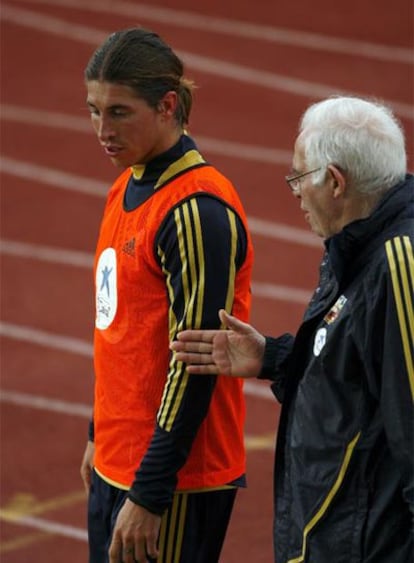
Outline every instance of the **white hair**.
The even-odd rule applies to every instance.
[[[407,169],[407,160],[403,129],[389,108],[376,102],[355,97],[337,97],[326,99],[311,106],[303,114],[299,129],[303,139],[305,160],[308,169],[321,167],[321,172],[313,174],[313,180],[316,185],[323,183],[326,173],[326,167],[330,164],[334,164],[344,172],[348,180],[359,193],[372,193],[378,191],[385,191],[404,179]]]

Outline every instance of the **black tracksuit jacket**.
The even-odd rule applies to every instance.
[[[391,189],[368,218],[350,223],[339,233],[326,241],[326,252],[321,267],[320,284],[313,296],[296,337],[286,334],[276,339],[267,338],[263,371],[261,377],[273,380],[272,388],[282,405],[276,452],[274,485],[275,503],[274,542],[276,563],[412,563],[414,559],[413,521],[414,511],[414,274],[414,177],[408,174],[405,181]]]

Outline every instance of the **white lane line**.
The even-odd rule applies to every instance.
[[[43,166],[18,160],[4,156],[0,156],[0,170],[13,176],[38,182],[58,188],[77,192],[89,195],[103,197],[107,195],[109,182],[95,180]]]
[[[414,64],[412,49],[325,35],[237,20],[218,17],[206,14],[154,6],[147,4],[118,0],[114,4],[104,3],[100,0],[90,0],[86,3],[82,0],[25,0],[33,4],[72,7],[100,13],[113,13],[134,18],[138,21],[143,19],[190,29],[242,38],[296,46],[330,53],[334,52],[354,56],[403,63]]]
[[[248,222],[250,230],[252,234],[274,239],[282,240],[310,247],[316,248],[322,251],[323,247],[323,243],[321,239],[309,231],[302,229],[279,223],[267,221],[256,217],[248,216]]]
[[[91,343],[80,339],[48,332],[35,328],[4,322],[0,322],[0,335],[12,339],[66,352],[86,357],[91,358],[93,354],[93,347]]]
[[[52,128],[63,129],[92,135],[93,131],[90,119],[89,117],[81,117],[73,115],[25,106],[1,103],[0,108],[0,118],[1,120]]]
[[[92,269],[94,257],[92,253],[85,252],[41,245],[16,241],[7,239],[0,239],[0,254],[54,263],[83,268]]]
[[[267,88],[307,97],[326,97],[334,94],[355,95],[355,91],[349,91],[329,85],[293,78],[275,73],[263,71],[242,65],[232,63],[221,60],[184,51],[176,50],[177,54],[181,57],[187,66],[199,71]],[[0,18],[18,25],[23,26],[64,37],[96,46],[104,40],[109,33],[87,26],[72,23],[60,18],[40,14],[34,11],[17,8],[3,3],[0,14]],[[383,101],[394,108],[395,112],[408,119],[414,119],[414,108],[411,104],[388,100]]]
[[[89,118],[85,118],[57,112],[54,112],[9,104],[2,104],[0,107],[0,120],[9,121],[20,123],[67,130],[92,135],[93,131]],[[273,149],[263,146],[241,143],[203,136],[204,135],[195,135],[194,138],[201,149],[211,153],[238,159],[260,162],[271,164],[282,164],[287,165],[291,163],[293,152],[279,149]]]
[[[28,407],[44,411],[49,411],[69,415],[81,417],[89,419],[92,413],[92,406],[84,404],[65,401],[57,399],[53,399],[35,395],[9,390],[0,390],[0,402],[11,404],[17,406]]]
[[[21,516],[13,514],[10,514],[6,511],[0,509],[0,520],[6,521],[13,524],[25,526],[61,536],[86,542],[88,538],[88,535],[86,530],[69,525],[60,524],[56,522],[42,518],[30,516]]]
[[[227,62],[223,60],[217,60],[207,57],[191,53],[185,53],[181,52],[181,55],[187,65],[205,73],[221,76],[226,79],[232,78],[234,80],[267,88],[277,91],[282,91],[301,96],[317,98],[322,98],[329,97],[333,95],[344,95],[355,96],[356,92],[353,90],[342,89],[335,86],[290,77],[267,71],[255,69],[241,65]],[[410,104],[391,100],[381,99],[382,102],[392,107],[394,111],[402,117],[412,120],[414,120],[414,106]],[[367,93],[367,96],[372,95]]]
[[[252,284],[252,293],[253,297],[269,298],[274,300],[291,302],[304,305],[308,304],[312,295],[312,291],[292,288],[268,283],[257,282],[253,281]]]
[[[5,239],[0,239],[0,254],[21,257],[27,259],[37,260],[77,267],[92,269],[93,261],[93,254],[60,248],[44,246]],[[252,281],[252,293],[254,297],[258,297],[307,305],[311,296],[311,290],[262,282]]]

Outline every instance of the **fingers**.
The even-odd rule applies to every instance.
[[[202,331],[194,330],[187,330],[178,334],[179,339],[170,343],[170,349],[174,352],[176,361],[185,363],[188,373],[194,374],[215,375],[219,373],[218,368],[213,360],[212,354],[213,350],[213,341],[215,336],[222,332],[221,330]]]
[[[138,556],[137,558],[136,553],[134,545],[124,545],[122,549],[122,562],[125,563],[134,563],[135,561],[139,561]]]
[[[212,363],[208,364],[193,364],[187,365],[187,369],[188,373],[192,374],[196,374],[213,375],[219,374],[219,370],[216,364]]]
[[[140,560],[139,551],[138,549],[137,551],[135,545],[131,542],[123,544],[121,539],[118,540],[113,540],[109,550],[109,563],[134,563],[137,561],[142,561],[143,563],[147,561],[146,556],[142,557],[142,552]]]
[[[175,360],[183,362],[187,364],[200,364],[204,365],[208,364],[213,363],[211,354],[200,354],[196,352],[192,353],[185,350],[175,353]]]
[[[157,545],[161,521],[161,516],[156,515],[149,512],[141,506],[135,504],[127,498],[118,515],[109,551],[109,563],[147,563],[149,557],[157,558],[158,554]]]
[[[132,544],[134,543],[127,543],[123,544],[122,541],[114,541],[111,546],[109,552],[109,563],[148,563],[147,555],[153,559],[157,559],[159,552],[157,546],[157,538],[148,538],[145,550],[145,543]]]
[[[170,343],[170,349],[177,352],[185,352],[198,354],[204,354],[206,355],[211,354],[213,348],[212,343],[208,343],[192,340],[188,341],[179,339]],[[178,333],[179,338],[181,334],[185,333]],[[189,332],[188,330],[184,332]]]
[[[92,470],[88,462],[84,460],[83,459],[80,471],[81,478],[87,495],[89,494],[89,492],[91,484],[91,474]]]
[[[154,559],[157,559],[159,552],[157,544],[158,544],[158,534],[152,533],[153,534],[148,534],[146,540],[146,549],[148,556]]]
[[[112,541],[109,551],[109,562],[112,563],[120,563],[123,559],[122,546],[122,542],[119,540],[114,538]]]
[[[184,352],[176,352],[175,354],[176,360],[187,364],[186,368],[188,373],[207,374],[218,374],[218,369],[213,360],[211,354],[201,354],[188,352],[182,351]]]
[[[187,342],[191,342],[191,341],[195,342],[210,343],[213,341],[215,334],[217,334],[218,330],[196,330],[188,329],[190,330],[185,330],[178,333],[177,336],[178,341]]]
[[[223,327],[227,328],[229,327],[231,323],[231,319],[235,317],[230,316],[224,309],[220,309],[219,312],[219,316],[221,323],[225,326]]]
[[[90,490],[91,480],[91,475],[90,471],[84,470],[81,474],[82,479],[86,494],[88,495]]]

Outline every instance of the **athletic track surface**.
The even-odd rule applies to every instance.
[[[100,149],[92,132],[85,105],[83,69],[92,51],[111,30],[140,24],[158,31],[177,51],[187,64],[187,75],[198,83],[190,130],[207,157],[236,183],[248,212],[256,253],[253,290],[253,323],[266,334],[295,331],[316,280],[322,245],[310,232],[283,179],[288,172],[298,119],[308,103],[337,92],[373,96],[391,103],[406,129],[409,154],[413,156],[413,14],[410,0],[364,2],[352,0],[342,3],[320,0],[293,2],[258,0],[191,2],[187,0],[153,0],[147,4],[118,0],[3,0],[1,7],[1,326],[1,441],[0,558],[2,563],[86,563],[85,498],[78,469],[85,444],[93,390],[91,339],[94,319],[91,262],[106,191],[117,173]],[[279,411],[266,383],[250,382],[246,385],[249,488],[239,495],[221,563],[272,563],[272,473],[275,430]]]

